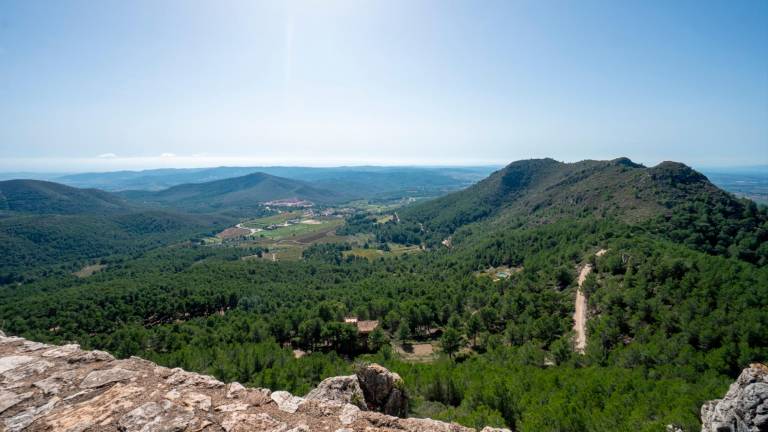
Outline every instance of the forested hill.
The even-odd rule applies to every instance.
[[[9,180],[0,182],[0,211],[41,214],[61,214],[112,213],[129,210],[130,206],[125,200],[113,194],[95,189],[79,189],[52,182],[33,180]]]
[[[25,281],[50,272],[69,273],[97,260],[105,261],[120,256],[134,255],[154,247],[182,241],[220,230],[235,220],[221,215],[191,215],[172,210],[159,210],[132,203],[114,194],[94,189],[80,189],[46,181],[26,180],[0,181],[0,284]]]
[[[293,198],[319,203],[334,203],[342,200],[346,197],[336,192],[315,187],[306,182],[284,178],[262,173],[253,173],[248,175],[203,183],[194,183],[178,185],[158,192],[136,191],[126,191],[121,194],[132,200],[139,202],[164,204],[189,210],[202,211],[210,211],[232,209],[246,209],[267,201]]]
[[[739,199],[713,185],[705,176],[681,163],[665,162],[650,168],[634,163],[625,157],[609,161],[585,161],[574,163],[564,163],[549,159],[540,159],[517,161],[494,173],[486,179],[464,190],[407,208],[400,213],[401,224],[387,226],[380,235],[388,239],[411,242],[425,241],[433,246],[462,227],[477,221],[493,220],[481,230],[485,232],[513,226],[542,224],[570,217],[614,218],[626,223],[639,224],[662,233],[669,238],[710,253],[737,255],[750,262],[765,262],[768,258],[768,216],[751,201]]]

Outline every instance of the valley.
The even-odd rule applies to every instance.
[[[87,349],[103,349],[120,358],[139,356],[160,364],[212,375],[223,381],[304,394],[326,377],[349,374],[357,362],[375,362],[401,374],[412,398],[411,415],[456,422],[469,427],[499,426],[524,431],[637,430],[658,430],[674,423],[687,431],[698,428],[700,404],[721,394],[745,365],[768,356],[768,245],[768,209],[722,191],[697,172],[679,163],[665,163],[648,168],[623,159],[565,164],[549,159],[518,161],[463,189],[425,198],[421,189],[403,195],[399,183],[365,197],[320,187],[331,184],[256,174],[148,191],[112,193],[39,183],[0,183],[6,209],[1,220],[4,282],[0,287],[0,330],[41,342],[77,342]],[[382,177],[374,174],[365,181],[377,183]]]

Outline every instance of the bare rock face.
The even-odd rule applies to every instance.
[[[364,395],[365,401],[369,409],[381,412],[385,414],[401,417],[406,417],[408,410],[408,398],[405,392],[405,387],[403,381],[400,376],[396,373],[391,372],[382,366],[374,363],[359,368],[356,373],[359,383]]]
[[[0,333],[0,431],[18,432],[56,431],[71,432],[104,431],[139,432],[170,431],[237,432],[242,431],[307,432],[315,431],[348,432],[475,432],[470,428],[429,419],[405,419],[385,414],[406,415],[407,402],[401,377],[378,365],[364,366],[353,376],[328,378],[304,398],[283,391],[249,388],[236,383],[225,384],[209,376],[163,367],[136,357],[119,361],[106,352],[81,350],[78,345],[49,346]],[[483,432],[510,432],[503,429],[486,428]]]
[[[763,432],[768,431],[768,366],[761,364],[753,364],[748,368],[744,369],[738,378],[730,387],[723,399],[706,402],[701,408],[702,432]]]
[[[324,380],[314,389],[304,397],[308,400],[334,400],[354,405],[363,410],[367,410],[365,398],[356,375],[331,377]]]

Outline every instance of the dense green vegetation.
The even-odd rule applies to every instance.
[[[9,180],[0,182],[0,215],[18,213],[45,214],[102,214],[128,210],[131,206],[124,200],[109,193],[94,189],[79,189],[51,182],[32,180]]]
[[[222,215],[191,215],[172,210],[157,210],[145,208],[103,191],[78,189],[54,183],[29,180],[0,181],[0,284],[18,283],[53,274],[70,273],[94,261],[108,262],[138,255],[152,248],[197,238],[217,231],[232,223],[234,218]]]
[[[75,340],[89,348],[104,348],[120,356],[138,355],[168,365],[209,373],[220,378],[303,394],[324,377],[351,372],[354,360],[377,361],[403,375],[413,400],[412,413],[476,426],[505,425],[521,431],[663,430],[666,424],[678,424],[688,431],[698,430],[700,403],[719,396],[746,363],[768,360],[768,284],[766,210],[719,192],[693,171],[672,163],[646,169],[624,160],[566,165],[549,160],[515,164],[474,187],[471,195],[462,192],[400,211],[401,220],[377,224],[374,216],[361,213],[350,218],[344,232],[374,234],[379,242],[425,243],[430,251],[370,260],[348,255],[350,244],[324,243],[304,249],[302,260],[274,262],[242,258],[260,253],[260,249],[180,243],[112,261],[104,271],[82,279],[61,272],[26,283],[0,286],[0,329],[36,340],[60,342]],[[584,356],[572,351],[572,317],[578,267],[590,262],[595,268],[583,287],[589,298],[588,344]],[[394,349],[402,342],[435,342],[443,352],[432,364],[404,362]],[[362,339],[342,318],[349,315],[381,321],[381,329]],[[497,282],[482,273],[498,265],[518,269]],[[438,244],[450,234],[452,248]],[[308,353],[298,359],[294,349]]]
[[[127,198],[144,203],[151,203],[170,206],[196,212],[216,212],[227,211],[250,212],[261,209],[261,203],[274,200],[287,199],[296,199],[319,203],[333,203],[345,199],[342,195],[335,192],[318,188],[306,182],[283,178],[257,172],[243,176],[202,183],[186,184],[178,185],[158,192],[138,191],[128,191],[121,194]]]

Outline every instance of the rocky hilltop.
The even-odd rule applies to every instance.
[[[710,401],[704,404],[701,410],[702,424],[702,432],[761,432],[768,431],[768,366],[761,364],[753,364],[748,368],[744,369],[738,378],[730,387],[725,396],[721,399]]]
[[[120,360],[103,351],[85,351],[75,344],[56,346],[6,336],[0,332],[0,430],[11,432],[22,431],[111,431],[140,432],[163,431],[227,431],[301,432],[316,431],[342,432],[363,431],[467,432],[475,429],[433,420],[395,417],[407,413],[407,399],[399,376],[378,365],[362,366],[355,375],[328,378],[305,397],[295,396],[287,392],[245,387],[236,382],[227,384],[205,375],[163,367],[136,357]],[[484,428],[483,432],[502,432],[506,429]]]

